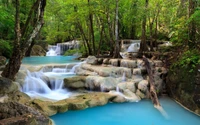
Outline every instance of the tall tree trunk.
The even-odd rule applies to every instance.
[[[192,48],[195,46],[196,34],[196,26],[194,21],[193,18],[189,24],[189,29],[188,27],[189,36],[188,45],[191,49]],[[195,10],[196,4],[194,0],[189,0],[189,9],[188,7],[189,14],[188,12],[189,15],[189,19],[192,15],[192,13],[193,15]]]
[[[146,42],[146,13],[148,6],[148,0],[144,0],[146,1],[145,4],[145,8],[143,17],[142,26],[142,31],[141,42],[139,51],[140,55],[139,53],[140,57],[143,52],[148,50]]]
[[[90,0],[88,0],[89,14],[89,34],[91,39],[90,39],[92,43],[93,50],[93,54],[96,55],[96,51],[95,42],[94,34],[93,23],[93,14],[91,12],[90,4]]]
[[[110,49],[110,55],[108,56],[112,57],[113,55],[114,49],[114,45],[113,47],[114,43],[114,38],[113,33],[112,26],[109,13],[107,13],[106,17],[107,15],[107,21],[109,34],[110,40],[109,39]]]
[[[80,31],[82,35],[82,37],[83,37],[88,49],[88,54],[91,55],[92,55],[92,51],[88,41],[88,38],[87,38],[83,29],[82,26],[78,20],[77,23],[77,24]]]
[[[119,4],[118,6],[119,2],[120,1],[116,0],[116,13],[115,17],[116,15],[115,24],[115,49],[114,56],[112,57],[117,58],[121,57],[120,56],[119,51],[120,51],[119,44],[119,32],[118,34],[119,28],[119,19],[118,15],[119,11]]]
[[[15,74],[17,73],[20,67],[21,63],[21,53],[22,53],[20,49],[20,41],[21,37],[20,24],[20,4],[19,0],[15,0],[15,6],[16,10],[15,19],[15,35],[14,50],[8,64],[6,66],[4,70],[1,75],[4,77],[11,79],[14,79]]]
[[[20,67],[21,63],[22,60],[25,55],[25,53],[29,47],[32,41],[36,36],[38,34],[44,23],[43,19],[44,13],[44,9],[46,5],[46,0],[40,0],[39,4],[37,8],[32,7],[32,8],[30,11],[33,11],[32,9],[35,9],[34,11],[36,12],[38,12],[38,20],[36,21],[36,25],[34,26],[32,31],[27,34],[31,34],[28,37],[24,38],[21,37],[20,24],[20,4],[19,0],[16,0],[16,4],[15,2],[16,7],[15,24],[15,39],[13,51],[12,55],[8,63],[2,73],[2,76],[10,79],[14,80],[14,78]],[[29,21],[28,25],[31,22]],[[28,16],[28,19],[26,20],[29,20],[29,18]],[[34,3],[33,7],[35,5]],[[33,15],[28,15],[31,16]]]

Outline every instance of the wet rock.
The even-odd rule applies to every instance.
[[[121,83],[120,83],[117,85],[120,91],[124,92],[124,91],[128,89],[129,90],[134,93],[136,92],[136,90],[135,83],[133,82],[123,82]]]
[[[138,96],[142,99],[146,98],[146,95],[139,90],[137,88],[136,95]]]
[[[30,124],[39,125],[50,125],[52,124],[51,120],[47,117],[45,116],[41,113],[33,108],[25,106],[25,105],[15,102],[10,102],[6,103],[0,103],[0,124],[11,125],[15,125],[17,124],[22,125],[20,124],[27,125],[32,125]]]
[[[115,78],[109,77],[93,76],[88,76],[86,79],[86,88],[88,88],[90,90],[97,90],[106,91],[115,90],[118,83],[118,82]]]
[[[123,96],[118,95],[113,99],[110,101],[117,103],[122,103],[127,101],[125,97]]]
[[[141,81],[140,81],[137,87],[138,87],[138,89],[144,93],[146,93],[146,92],[148,88],[148,81],[147,80],[143,80]]]
[[[105,58],[107,59],[103,59],[103,64],[109,64],[109,59]]]
[[[119,60],[117,59],[110,59],[109,61],[109,65],[110,64],[113,66],[117,66],[115,67],[119,66]]]
[[[120,66],[123,67],[132,68],[136,68],[137,67],[137,63],[136,60],[122,59],[120,63]]]
[[[96,57],[94,56],[88,56],[87,60],[86,58],[86,63],[94,65],[96,65],[98,61]]]
[[[86,76],[75,76],[77,77],[65,78],[64,81],[64,87],[66,88],[77,89],[81,89],[85,88],[86,80]]]
[[[137,101],[141,100],[136,94],[131,91],[127,89],[124,91],[124,95],[126,96],[126,100],[132,102],[139,102]]]
[[[0,94],[5,94],[17,91],[18,90],[18,86],[13,82],[9,79],[2,77],[0,77]]]
[[[55,115],[58,111],[57,112],[58,108],[57,110],[56,106],[53,106],[53,102],[49,101],[43,101],[38,99],[34,99],[32,102],[33,107],[37,108],[38,109],[43,112],[44,112],[45,115],[50,116]]]
[[[134,69],[133,70],[133,75],[143,75],[141,73],[141,69],[140,68],[136,68]]]

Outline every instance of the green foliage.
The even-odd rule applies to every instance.
[[[77,49],[70,49],[72,50],[67,50],[64,55],[67,56],[71,56],[79,52],[79,50]]]
[[[10,41],[7,41],[0,39],[0,55],[2,55],[6,57],[6,58],[10,58],[11,54],[12,54],[12,46],[10,45]]]
[[[198,64],[199,66],[200,62],[200,52],[198,50],[194,49],[195,50],[188,50],[182,54],[182,55],[178,61],[172,65],[172,68],[179,67],[186,68],[190,67],[189,73],[190,72],[194,72]]]

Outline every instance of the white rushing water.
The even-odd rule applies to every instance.
[[[49,45],[48,48],[48,53],[47,51],[46,56],[55,56],[62,55],[66,52],[65,51],[72,49],[78,49],[79,48],[79,44],[80,42],[76,40],[72,40],[74,41],[71,41],[63,43],[57,43],[57,45]]]
[[[75,75],[74,71],[76,66],[81,64],[77,64],[71,69],[67,69],[67,65],[65,68],[53,68],[52,71],[48,72],[45,72],[42,70],[38,72],[31,72],[27,70],[27,75],[25,79],[25,82],[21,90],[23,92],[34,98],[34,97],[38,97],[50,99],[55,100],[61,100],[69,97],[72,93],[70,92],[65,88],[64,87],[63,79],[67,77],[73,76]]]

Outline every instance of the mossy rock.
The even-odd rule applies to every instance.
[[[0,77],[0,94],[6,94],[11,93],[17,91],[18,91],[18,87],[12,80],[2,77]]]

